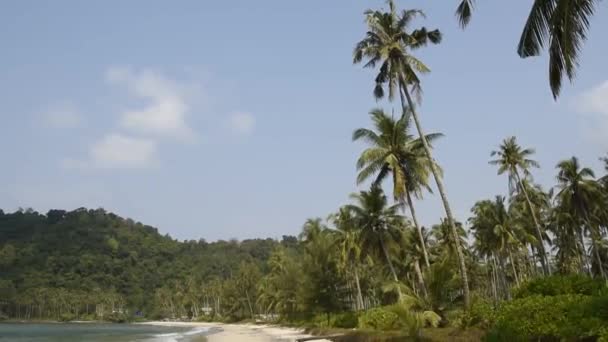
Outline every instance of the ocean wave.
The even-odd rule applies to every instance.
[[[190,331],[183,333],[183,335],[188,336],[192,335],[196,335],[205,333],[209,332],[210,329],[207,327],[203,327],[199,328],[196,328]]]
[[[199,327],[188,331],[179,333],[178,332],[166,333],[157,334],[153,335],[153,338],[148,341],[169,342],[176,342],[180,341],[187,340],[189,336],[192,336],[204,334],[210,331],[210,328],[206,327]]]

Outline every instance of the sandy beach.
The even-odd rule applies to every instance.
[[[305,334],[301,329],[290,328],[270,325],[236,324],[209,323],[201,322],[162,322],[147,322],[142,324],[165,326],[178,326],[201,327],[218,327],[223,331],[207,336],[209,342],[238,342],[242,341],[261,342],[276,342],[280,341],[289,342],[294,342],[299,338],[311,337],[312,335]],[[320,342],[331,342],[327,340],[314,340]]]

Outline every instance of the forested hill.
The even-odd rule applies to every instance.
[[[101,209],[91,210],[81,208],[73,211],[53,210],[44,215],[31,210],[5,213],[0,209],[0,314],[5,316],[36,317],[88,314],[81,308],[90,306],[99,310],[99,303],[107,303],[107,307],[118,307],[153,314],[155,309],[154,298],[159,289],[177,283],[184,284],[189,278],[191,284],[229,277],[242,263],[255,264],[262,269],[272,250],[279,244],[296,246],[298,240],[294,237],[285,237],[281,243],[271,239],[260,239],[239,241],[221,241],[209,243],[204,240],[179,242],[166,235],[160,235],[157,229],[129,219],[125,219]],[[63,304],[49,304],[52,300],[65,302],[68,309],[61,308]]]

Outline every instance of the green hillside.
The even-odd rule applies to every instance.
[[[0,290],[1,310],[4,316],[26,318],[55,318],[92,315],[95,310],[105,306],[104,311],[141,311],[149,316],[159,314],[154,300],[158,289],[169,284],[185,284],[186,280],[197,284],[217,278],[222,279],[229,277],[241,262],[257,264],[261,269],[278,242],[270,239],[258,239],[241,241],[221,241],[210,243],[203,240],[181,242],[160,234],[157,229],[129,219],[125,219],[101,209],[91,210],[81,208],[73,211],[51,210],[45,215],[31,210],[8,213],[0,212]],[[285,237],[285,243],[298,241],[294,238]]]

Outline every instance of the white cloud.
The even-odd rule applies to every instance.
[[[130,137],[119,134],[109,134],[93,145],[90,150],[90,160],[93,166],[104,168],[137,168],[150,166],[156,162],[156,157],[157,147],[155,141]]]
[[[197,83],[181,82],[166,77],[157,71],[136,69],[128,67],[111,67],[106,70],[105,79],[107,83],[127,92],[132,98],[132,106],[119,112],[117,124],[113,129],[105,132],[104,136],[91,144],[85,157],[76,159],[63,159],[62,167],[69,169],[110,168],[142,168],[159,164],[158,145],[168,143],[166,137],[183,142],[195,142],[200,139],[187,122],[188,115],[193,107],[204,114],[205,110],[200,109],[209,103],[208,95]],[[228,116],[227,124],[233,133],[244,136],[252,134],[255,128],[256,121],[254,115],[245,111],[233,111]],[[66,115],[63,122],[67,125],[68,119]],[[57,115],[58,123],[61,116]]]
[[[229,122],[231,128],[235,133],[243,135],[248,135],[252,133],[255,127],[255,118],[252,113],[246,112],[242,112],[238,111],[230,114]]]
[[[590,138],[604,147],[608,147],[608,117],[608,80],[600,84],[586,91],[585,91],[576,98],[575,104],[579,112],[586,114],[583,118],[586,132]]]
[[[137,72],[129,68],[114,67],[108,69],[106,73],[106,79],[109,83],[126,87],[130,93],[136,97],[147,100],[147,103],[140,108],[124,110],[121,114],[120,126],[129,130],[156,136],[170,137],[182,140],[190,140],[194,139],[194,133],[185,121],[190,107],[185,95],[184,87],[178,83],[165,77],[158,72],[147,70]]]
[[[81,125],[83,121],[82,115],[76,107],[76,106],[68,102],[64,102],[66,103],[61,103],[52,105],[48,108],[43,111],[43,117],[45,122],[52,127],[57,128],[73,128],[77,127]]]
[[[130,137],[121,134],[111,133],[90,146],[88,158],[84,160],[74,159],[69,158],[62,160],[61,165],[67,169],[77,169],[100,168],[104,169],[135,168],[143,168],[155,165],[158,161],[157,154],[157,144],[154,140]]]

